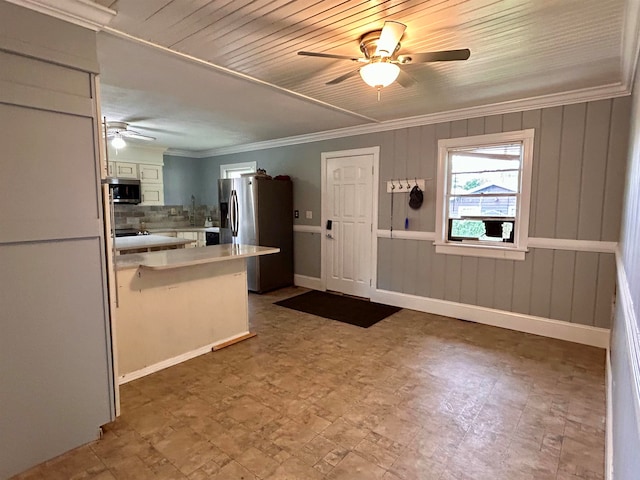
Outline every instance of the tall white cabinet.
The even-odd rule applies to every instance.
[[[98,154],[100,123],[97,117],[96,87],[97,61],[95,32],[6,2],[0,2],[0,143],[2,150],[0,161],[0,378],[0,479],[6,479],[34,465],[98,438],[100,426],[114,419],[115,407],[103,213]]]
[[[164,205],[163,162],[163,154],[166,149],[161,147],[152,147],[129,144],[117,152],[109,145],[109,154],[108,171],[110,177],[132,179],[139,179],[141,183],[141,193],[142,201],[140,205],[146,206],[151,205]]]

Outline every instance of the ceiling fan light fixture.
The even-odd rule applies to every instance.
[[[376,88],[382,88],[388,86],[396,80],[400,71],[398,65],[384,61],[370,63],[364,66],[360,70],[360,74],[364,82],[370,86]]]
[[[118,133],[114,136],[114,137],[111,142],[112,147],[116,149],[120,149],[126,147],[126,143],[122,136]]]

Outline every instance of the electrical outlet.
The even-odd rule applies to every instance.
[[[306,219],[312,219],[312,211],[306,211]]]
[[[294,210],[294,218],[297,219],[299,218],[299,210]]]

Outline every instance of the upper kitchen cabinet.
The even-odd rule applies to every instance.
[[[163,164],[164,166],[163,154],[166,149],[162,147],[155,147],[132,145],[130,141],[125,148],[115,150],[109,143],[108,148],[109,157],[108,170],[110,177],[141,180],[142,205],[164,205]]]
[[[134,163],[128,162],[112,162],[110,161],[108,166],[109,176],[118,178],[129,179],[138,179],[138,165]]]
[[[139,178],[141,182],[149,184],[163,184],[163,166],[159,165],[140,164],[138,167],[139,169]]]

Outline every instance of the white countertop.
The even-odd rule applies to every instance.
[[[155,228],[146,230],[151,233],[170,232],[219,232],[219,227],[197,227],[192,227],[167,228]]]
[[[169,246],[176,246],[189,244],[195,242],[193,240],[157,235],[135,235],[137,236],[120,237],[116,237],[114,242],[116,250],[120,251],[154,247]]]
[[[277,253],[281,250],[277,248],[251,245],[239,245],[224,244],[220,245],[214,245],[198,248],[194,248],[153,252],[137,254],[131,254],[117,257],[116,265],[119,270],[139,267],[154,270],[160,270],[190,266],[257,256]]]

